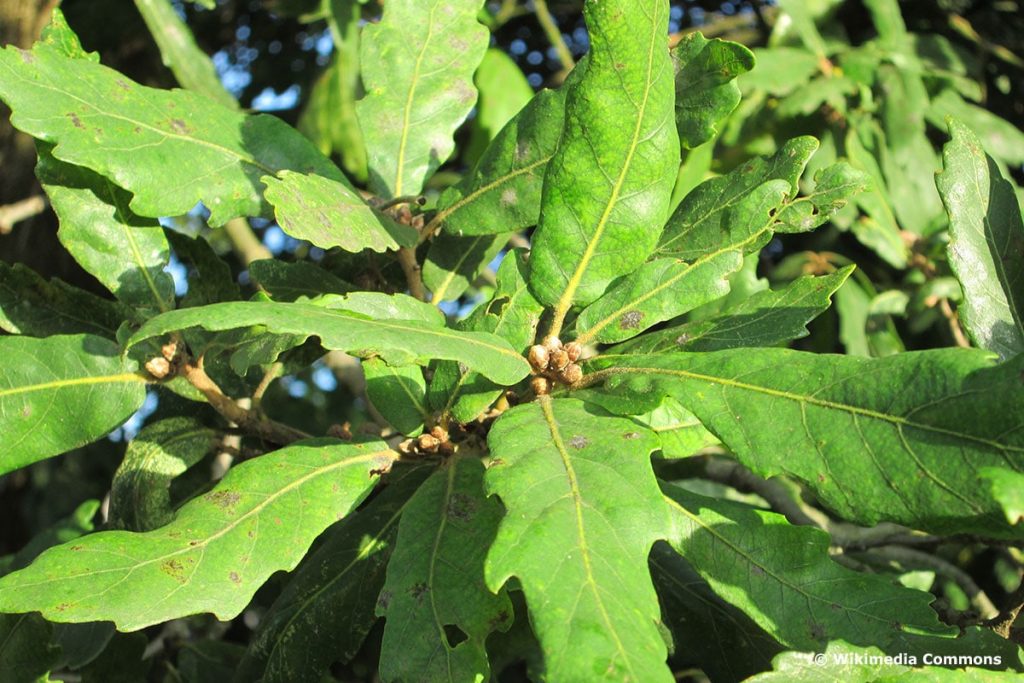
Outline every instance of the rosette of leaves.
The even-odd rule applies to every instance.
[[[518,667],[541,681],[670,681],[691,666],[725,680],[791,666],[798,653],[851,648],[884,653],[989,654],[1011,670],[1021,668],[1017,647],[994,629],[943,623],[928,591],[899,584],[892,565],[867,573],[833,561],[829,545],[869,552],[877,545],[968,534],[978,542],[1020,542],[1018,503],[1008,490],[1024,465],[1022,365],[1015,355],[1020,316],[1017,277],[1000,279],[1001,292],[971,293],[975,314],[964,320],[981,349],[943,349],[872,359],[789,350],[850,275],[850,268],[769,288],[755,275],[757,255],[776,232],[808,231],[826,223],[868,182],[847,163],[815,164],[813,193],[799,191],[818,141],[802,136],[672,199],[683,149],[705,144],[738,101],[734,76],[753,66],[750,52],[730,42],[692,38],[669,52],[665,0],[594,0],[584,5],[591,49],[560,89],[536,94],[487,144],[471,170],[427,208],[416,199],[437,174],[477,96],[473,76],[489,42],[477,1],[388,0],[381,16],[359,34],[363,97],[353,105],[362,136],[345,138],[351,178],[296,131],[268,116],[243,113],[197,91],[156,91],[131,82],[85,53],[59,15],[33,50],[0,50],[0,92],[18,127],[40,140],[40,172],[70,251],[111,293],[93,298],[20,268],[4,268],[0,384],[0,472],[6,473],[100,440],[142,405],[147,389],[161,396],[156,418],[132,443],[112,482],[112,522],[96,532],[85,519],[4,563],[0,587],[0,670],[19,681],[81,668],[83,679],[152,651],[189,681],[211,672],[238,680],[330,680],[339,665],[388,681],[479,681]],[[955,126],[939,188],[965,236],[957,254],[991,240],[1020,240],[1020,214],[968,131]],[[186,211],[199,201],[210,209],[210,225],[272,215],[287,233],[333,252],[318,261],[253,264],[248,292],[208,244],[163,231],[156,219]],[[325,353],[343,378],[363,366],[364,387],[345,389],[344,425],[283,391]],[[530,228],[529,249],[512,251],[497,270],[491,297],[453,324],[427,298],[480,274],[513,234]],[[757,499],[723,487],[702,449],[711,445],[765,495]],[[189,295],[178,298],[164,271],[172,252],[189,262]],[[147,648],[148,626],[180,623],[190,638]],[[237,458],[222,479],[210,480],[198,466],[217,453]],[[205,614],[235,622],[245,639],[218,639]],[[188,44],[164,40],[167,60],[201,59]],[[993,268],[1019,269],[1019,249],[989,253]],[[344,267],[362,259],[374,264],[376,280]],[[365,145],[366,188],[359,182],[357,144]],[[23,296],[48,307],[47,317],[19,304]],[[713,630],[721,636],[717,652],[700,640]],[[396,269],[410,294],[393,292]]]

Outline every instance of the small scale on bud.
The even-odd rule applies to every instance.
[[[551,336],[547,336],[543,341],[543,346],[547,348],[549,352],[557,350],[562,348],[562,343],[557,337]]]
[[[169,375],[171,370],[171,366],[169,361],[162,357],[154,357],[145,363],[145,368],[151,375],[157,379],[163,379]]]
[[[532,368],[537,372],[542,372],[547,369],[549,361],[549,351],[544,345],[534,345],[529,349],[528,360]]]
[[[162,356],[168,361],[174,361],[178,353],[177,341],[170,341],[162,346],[161,351]]]
[[[570,361],[568,353],[561,349],[553,351],[550,355],[550,369],[556,372],[560,372],[569,365]]]
[[[565,368],[565,370],[561,373],[560,378],[563,382],[569,385],[574,385],[583,379],[583,373],[581,367],[574,363]]]
[[[449,441],[449,436],[448,432],[438,424],[431,429],[430,434],[439,441],[443,443]]]
[[[439,447],[442,442],[431,434],[421,434],[417,440],[417,444],[420,450],[427,452],[435,452]]]
[[[541,376],[532,377],[531,384],[531,388],[536,396],[542,396],[550,393],[552,383],[547,377]]]
[[[571,362],[576,362],[582,356],[582,346],[576,342],[571,342],[565,345],[564,349]]]

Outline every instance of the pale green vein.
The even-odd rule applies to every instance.
[[[135,262],[138,266],[138,270],[141,274],[160,312],[165,312],[169,310],[160,293],[139,248],[133,232],[133,228],[129,225],[125,216],[127,215],[126,208],[119,203],[115,187],[108,179],[104,178],[103,183],[110,203],[118,214],[120,226],[130,247]]]
[[[402,130],[401,134],[397,160],[397,176],[395,186],[394,196],[398,197],[402,196],[404,170],[406,150],[408,139],[413,102],[415,98],[415,92],[418,85],[423,58],[433,36],[434,24],[434,13],[437,8],[437,2],[430,8],[426,37],[416,59],[403,114]]]
[[[29,385],[0,389],[0,398],[8,396],[52,389],[60,389],[75,386],[98,384],[109,384],[127,382],[148,382],[145,378],[137,374],[131,373],[122,373],[122,374],[87,377],[67,379]]]

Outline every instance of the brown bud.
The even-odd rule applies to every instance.
[[[456,451],[456,447],[454,443],[450,441],[445,441],[440,444],[439,449],[440,453],[444,455],[453,455]]]
[[[561,371],[569,365],[570,361],[568,353],[561,349],[551,352],[549,368],[557,372]]]
[[[436,425],[431,429],[430,434],[440,442],[445,442],[449,440],[449,436],[447,430],[440,426],[441,425]]]
[[[553,351],[562,348],[562,342],[556,337],[552,336],[548,336],[543,340],[543,344],[549,351]]]
[[[579,365],[575,364],[569,364],[560,375],[560,379],[567,384],[573,385],[579,382],[583,377],[583,372]]]
[[[536,396],[541,396],[549,394],[551,389],[551,380],[543,376],[534,376],[531,381],[531,388]]]
[[[350,422],[346,422],[343,424],[334,424],[329,427],[326,435],[344,440],[351,440],[353,436]]]
[[[534,345],[529,349],[528,358],[530,364],[533,369],[538,372],[542,372],[547,369],[549,361],[549,351],[544,345]]]
[[[564,349],[571,362],[576,362],[582,356],[582,346],[576,342],[571,342],[565,345]]]
[[[441,444],[440,440],[430,434],[421,434],[417,440],[418,447],[423,451],[430,452],[435,452]]]
[[[162,346],[161,351],[162,356],[168,361],[173,361],[176,357],[178,353],[177,342],[175,341],[170,341]]]
[[[151,375],[157,379],[163,379],[170,374],[171,368],[169,361],[162,357],[154,357],[145,363],[145,368]]]

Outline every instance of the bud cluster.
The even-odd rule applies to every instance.
[[[528,353],[528,360],[536,375],[531,381],[531,387],[537,396],[549,394],[555,382],[573,386],[583,378],[582,368],[576,363],[582,355],[582,346],[574,341],[564,345],[555,337],[549,337],[541,344],[532,346]]]
[[[449,436],[448,432],[442,426],[438,425],[433,427],[429,433],[424,433],[419,436],[416,441],[416,445],[419,451],[423,453],[440,453],[444,455],[450,455],[455,452],[455,447]]]
[[[146,369],[155,379],[163,379],[175,373],[180,360],[180,356],[176,341],[170,341],[162,346],[161,351],[161,355],[150,359],[145,364]]]

